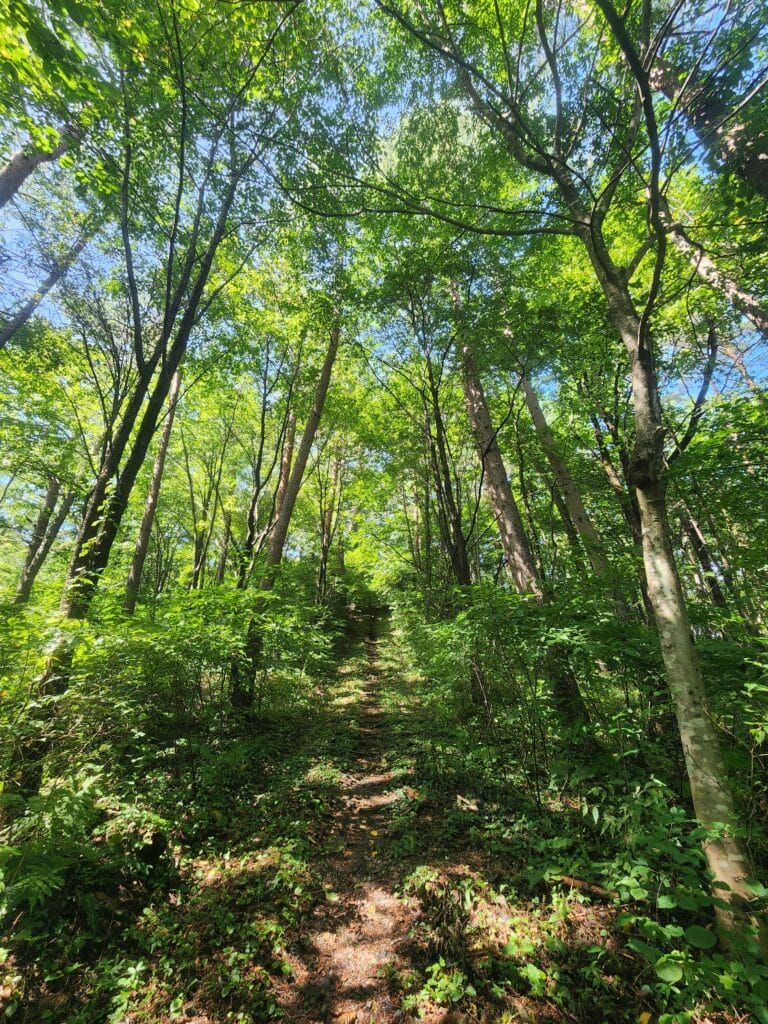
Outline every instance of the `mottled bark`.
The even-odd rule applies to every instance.
[[[168,401],[168,408],[159,443],[143,513],[137,537],[131,566],[126,584],[123,606],[124,611],[129,615],[133,614],[140,585],[155,516],[181,383],[181,370],[173,375]]]
[[[744,111],[734,114],[734,106],[725,101],[722,88],[712,77],[703,82],[695,70],[687,73],[662,57],[657,57],[650,77],[651,85],[677,104],[685,115],[702,144],[716,163],[721,163],[727,170],[740,178],[757,194],[768,200],[768,136],[750,125]]]
[[[735,837],[737,818],[715,726],[709,713],[705,689],[675,559],[667,516],[664,471],[664,431],[656,371],[648,335],[624,284],[604,247],[594,244],[595,234],[584,230],[582,237],[605,295],[614,324],[630,357],[636,435],[630,470],[641,518],[643,555],[649,597],[653,610],[686,764],[695,815],[705,828],[714,829],[722,822],[726,831],[703,844],[707,861],[715,879],[728,887],[718,894],[731,905],[732,910],[718,912],[722,932],[727,936],[744,920],[743,908],[753,897],[745,882],[752,874],[742,842]]]

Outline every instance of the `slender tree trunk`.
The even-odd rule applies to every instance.
[[[207,527],[203,527],[203,532],[197,533],[194,539],[193,552],[193,565],[192,572],[188,588],[191,592],[202,588],[203,577],[207,548],[206,540],[207,534]],[[201,509],[201,521],[206,524],[209,511],[208,505],[204,504]]]
[[[216,578],[217,583],[222,583],[225,577],[229,546],[231,539],[231,532],[232,518],[231,511],[227,508],[223,508],[224,528],[224,532],[222,540],[222,546],[217,565]]]
[[[296,424],[296,415],[295,410],[291,410],[289,414],[285,440],[283,446],[278,482],[275,498],[275,515],[279,516],[282,509],[291,472],[295,444]]]
[[[50,482],[42,508],[35,525],[22,572],[13,603],[24,604],[28,602],[35,580],[74,502],[75,490],[67,491],[56,512],[61,483],[55,478]]]
[[[460,342],[460,353],[463,371],[463,385],[466,407],[484,477],[484,484],[496,519],[507,564],[507,570],[520,594],[529,593],[540,599],[542,594],[529,542],[517,504],[514,498],[492,424],[474,355],[468,344]]]
[[[142,518],[137,537],[131,566],[126,584],[123,607],[126,614],[132,615],[134,611],[152,531],[173,424],[181,383],[181,369],[173,375],[169,394],[168,409],[160,438]]]
[[[105,567],[137,475],[146,457],[164,403],[169,393],[172,380],[183,355],[183,349],[170,353],[160,371],[147,401],[139,403],[145,407],[131,444],[129,453],[117,479],[112,482],[119,465],[116,451],[125,452],[129,438],[120,438],[120,444],[113,444],[113,450],[92,492],[70,566],[68,578],[60,608],[66,619],[84,618]],[[125,417],[120,430],[121,435],[125,433]],[[131,419],[136,422],[139,416],[133,415]]]
[[[745,362],[744,355],[735,344],[729,343],[721,343],[720,349],[734,365],[752,394],[764,405],[768,405],[768,396],[765,391],[755,380],[750,373]]]
[[[453,484],[444,422],[440,405],[439,394],[434,377],[430,356],[426,357],[430,396],[429,408],[425,402],[425,434],[427,438],[433,481],[435,486],[438,524],[442,544],[450,562],[454,579],[460,587],[468,587],[471,583],[471,572],[467,548],[467,543],[463,528],[461,508]],[[434,420],[434,434],[431,428]]]
[[[479,459],[483,468],[485,484],[498,525],[508,571],[519,594],[532,594],[537,603],[543,603],[544,595],[537,573],[530,546],[497,443],[497,435],[492,424],[480,377],[472,350],[466,342],[459,342],[463,373],[463,383],[467,412]],[[554,709],[559,719],[566,728],[589,728],[590,716],[566,653],[558,644],[551,648],[547,662],[548,673],[551,679]]]
[[[13,154],[10,159],[0,170],[0,209],[12,199],[27,179],[40,165],[58,160],[66,151],[71,137],[64,131],[61,136],[61,140],[56,147],[49,151],[43,151],[31,152],[24,148]]]
[[[327,596],[328,582],[328,570],[329,556],[335,528],[335,518],[338,511],[337,505],[341,483],[342,459],[335,457],[332,464],[329,491],[326,497],[326,506],[323,511],[321,522],[320,555],[318,572],[317,589],[318,599],[323,602]]]
[[[301,485],[312,445],[319,425],[330,382],[332,370],[338,350],[340,329],[337,324],[330,329],[329,344],[317,386],[313,403],[296,455],[295,461],[282,497],[280,510],[276,518],[267,553],[267,572],[261,583],[261,590],[271,590],[274,584],[275,572],[281,561],[290,522]]]
[[[572,521],[581,539],[595,575],[601,577],[605,575],[607,568],[603,552],[603,544],[584,506],[579,490],[558,450],[554,436],[541,408],[536,394],[527,375],[522,375],[522,384],[524,397],[540,442],[550,464],[554,476],[569,512]]]
[[[567,505],[556,483],[552,481],[550,488],[552,500],[557,509],[576,565],[579,571],[583,576],[587,577],[589,572],[584,561],[583,547],[580,542],[578,533],[574,525]]]
[[[98,535],[107,502],[109,485],[117,473],[121,461],[142,408],[148,385],[147,376],[142,374],[129,400],[121,420],[102,457],[97,477],[88,496],[76,538],[61,602],[61,610],[65,617],[77,617],[72,599],[73,592],[78,586],[79,578],[87,566],[88,554]]]
[[[714,567],[714,561],[708,545],[696,521],[686,514],[682,514],[680,521],[682,528],[690,542],[692,550],[696,558],[706,589],[714,605],[726,611],[728,610],[728,603],[723,592]]]
[[[715,879],[728,887],[717,895],[731,904],[732,910],[717,912],[721,930],[727,936],[744,920],[742,909],[753,897],[745,882],[752,874],[742,842],[734,836],[737,818],[715,726],[708,710],[705,688],[675,560],[667,516],[664,473],[664,431],[658,386],[650,341],[625,286],[605,249],[595,247],[596,233],[586,230],[581,235],[608,303],[610,314],[630,356],[636,439],[631,461],[631,478],[640,511],[644,563],[649,597],[653,608],[684,755],[696,817],[705,828],[716,830],[722,822],[727,829],[704,843],[705,856]]]
[[[213,232],[197,263],[197,273],[191,283],[185,304],[167,307],[163,333],[149,360],[142,359],[139,378],[122,419],[102,462],[97,480],[91,492],[78,535],[61,603],[61,614],[64,619],[77,620],[85,617],[106,565],[136,478],[148,450],[174,375],[181,365],[191,332],[197,321],[204,292],[216,252],[224,234],[238,183],[245,172],[244,167],[230,178]],[[15,753],[11,767],[12,789],[18,795],[27,796],[38,791],[43,775],[43,760],[51,741],[45,727],[37,735],[20,745]],[[71,636],[65,633],[52,651],[37,684],[37,696],[44,698],[66,692],[74,653]],[[141,357],[141,330],[138,306],[133,304],[136,357]],[[147,402],[144,401],[159,363],[160,368]],[[121,469],[120,462],[130,443],[130,453]],[[56,710],[49,705],[46,718],[53,719]],[[128,178],[124,175],[123,196],[125,201]],[[189,267],[195,263],[191,250],[188,254]],[[178,323],[171,343],[172,327]],[[128,234],[125,219],[122,234]]]
[[[28,322],[42,301],[55,286],[66,274],[72,266],[87,243],[89,235],[82,236],[66,256],[61,260],[56,262],[49,274],[38,289],[0,331],[0,349],[4,349],[16,332]]]
[[[267,551],[266,570],[259,587],[261,593],[273,590],[277,569],[281,563],[290,522],[301,485],[311,449],[321,418],[339,345],[340,327],[336,323],[330,330],[328,347],[316,389],[314,399],[282,497]],[[252,705],[254,682],[262,658],[263,638],[257,614],[258,607],[250,617],[246,634],[245,647],[242,655],[233,659],[231,697],[233,706],[243,708]]]

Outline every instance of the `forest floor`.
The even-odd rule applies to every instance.
[[[438,733],[429,682],[409,673],[386,616],[360,615],[353,623],[336,672],[310,688],[304,701],[289,694],[265,709],[253,736],[178,769],[167,790],[178,792],[188,772],[188,795],[167,846],[145,878],[95,892],[97,909],[59,909],[63,924],[49,942],[11,955],[0,970],[0,1007],[20,1021],[127,1024],[258,1024],[279,1018],[291,1024],[477,1024],[481,1022],[723,1024],[749,1020],[731,1011],[666,1013],[670,989],[662,989],[651,965],[627,944],[628,930],[617,894],[564,873],[544,873],[546,858],[574,864],[569,844],[584,826],[580,805],[564,792],[536,805],[518,782],[502,777],[493,792],[482,784],[474,762]],[[498,793],[509,793],[509,805],[500,805]]]
[[[398,999],[393,999],[387,979],[398,962],[398,951],[407,944],[409,927],[414,923],[415,913],[398,895],[399,876],[389,858],[380,855],[386,842],[389,812],[405,792],[388,766],[383,714],[378,698],[381,668],[378,658],[378,643],[372,619],[369,635],[363,640],[367,661],[358,700],[356,762],[340,779],[341,793],[329,824],[330,852],[319,866],[326,902],[314,908],[303,940],[309,953],[292,959],[293,973],[290,983],[284,984],[279,1000],[290,1022],[333,1021],[348,1024],[357,1021],[390,1021],[402,1018]]]

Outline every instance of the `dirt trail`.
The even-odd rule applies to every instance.
[[[385,833],[388,806],[397,799],[397,786],[384,758],[382,713],[377,700],[379,677],[373,619],[366,642],[369,663],[361,701],[356,769],[343,778],[343,799],[333,821],[334,851],[323,864],[323,879],[327,900],[316,910],[305,938],[306,954],[302,963],[296,965],[289,1003],[284,1003],[289,1022],[333,1024],[386,1024],[397,1019],[398,1004],[390,998],[382,968],[385,963],[398,960],[398,947],[403,945],[414,914],[395,894],[395,874],[378,858]]]

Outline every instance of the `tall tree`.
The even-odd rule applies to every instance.
[[[466,10],[459,30],[441,0],[434,0],[415,11],[381,0],[378,7],[453,72],[460,91],[515,165],[550,187],[559,200],[557,206],[541,205],[535,223],[524,208],[517,216],[516,234],[540,230],[572,233],[582,244],[604,296],[611,322],[629,357],[634,409],[635,437],[631,460],[631,479],[640,512],[645,573],[683,747],[696,816],[711,833],[704,849],[715,880],[724,884],[733,908],[719,915],[724,936],[741,929],[744,919],[737,904],[753,899],[746,882],[752,872],[743,845],[734,835],[737,817],[717,734],[708,711],[706,693],[675,558],[666,505],[664,426],[652,327],[667,256],[667,232],[662,215],[664,151],[647,67],[654,44],[646,18],[624,18],[609,0],[596,0],[602,23],[623,64],[612,64],[609,79],[600,60],[602,41],[589,19],[574,12],[572,27],[538,1],[531,19],[517,17],[517,38],[508,32],[502,19],[487,25],[479,8]],[[640,170],[647,201],[645,207],[647,230],[640,248],[654,255],[649,273],[643,277],[641,306],[613,252],[609,216],[620,188]],[[591,180],[581,157],[589,125],[596,127],[602,119],[614,143],[606,148]],[[553,103],[551,116],[537,106],[541,93],[520,75],[533,61],[539,80]],[[593,54],[588,88],[573,79],[573,69],[585,67],[585,52]],[[589,107],[599,87],[616,102],[611,109]],[[571,63],[566,55],[581,47],[580,60]],[[570,94],[582,98],[575,105],[565,100]],[[715,833],[723,822],[729,831]],[[626,111],[617,121],[613,111]]]

